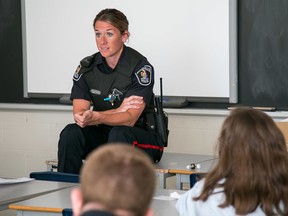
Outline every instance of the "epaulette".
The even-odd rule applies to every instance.
[[[81,66],[87,68],[91,66],[93,59],[95,55],[90,55],[92,56],[88,56],[81,60],[80,63]]]
[[[79,75],[84,73],[88,71],[90,71],[91,68],[89,67],[92,65],[95,54],[93,54],[93,55],[85,57],[85,58],[81,60],[79,65],[76,70],[76,73]]]

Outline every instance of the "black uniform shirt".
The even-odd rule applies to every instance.
[[[154,75],[154,70],[151,64],[146,60],[148,59],[143,58],[135,69],[132,74],[132,83],[128,86],[127,91],[125,97],[128,97],[134,95],[138,96],[142,96],[145,103],[147,105],[150,103],[153,95]],[[73,79],[73,85],[70,98],[71,100],[76,99],[83,99],[91,101],[90,90],[82,74],[75,73]],[[102,58],[102,61],[96,63],[99,70],[104,73],[111,74],[115,71],[107,66],[105,59],[106,58]],[[116,69],[118,64],[129,64],[129,55],[127,51],[127,47],[125,45],[118,62],[115,68]]]

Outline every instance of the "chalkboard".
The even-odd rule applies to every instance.
[[[239,76],[239,103],[243,105],[252,106],[262,106],[275,107],[279,110],[288,110],[288,0],[241,0],[239,3]]]
[[[0,103],[38,103],[51,104],[56,103],[59,101],[51,97],[51,99],[47,98],[24,98],[23,87],[23,73],[22,50],[22,43],[21,20],[21,11],[20,0],[0,0],[0,73],[1,71],[0,80]]]

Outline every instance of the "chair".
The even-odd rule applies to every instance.
[[[282,133],[284,137],[287,148],[288,151],[288,123],[287,121],[285,122],[275,122],[277,126],[280,130]]]
[[[66,208],[62,210],[62,216],[73,216],[73,212],[72,209],[68,208]]]
[[[192,188],[196,182],[200,180],[202,177],[200,174],[190,174],[189,179],[190,177],[190,188]]]
[[[80,182],[79,175],[77,174],[66,173],[60,172],[45,171],[41,172],[31,172],[30,174],[30,178],[33,178],[37,180],[53,181],[62,182],[78,183]]]

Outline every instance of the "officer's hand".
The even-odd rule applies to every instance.
[[[143,99],[143,97],[137,96],[133,96],[133,95],[129,97],[124,99],[121,105],[117,108],[117,112],[125,112],[129,109],[139,109],[144,102]]]
[[[83,128],[84,127],[88,125],[92,122],[93,112],[92,110],[88,110],[82,113],[77,113],[74,115],[74,119],[76,123],[77,124],[81,127]]]

